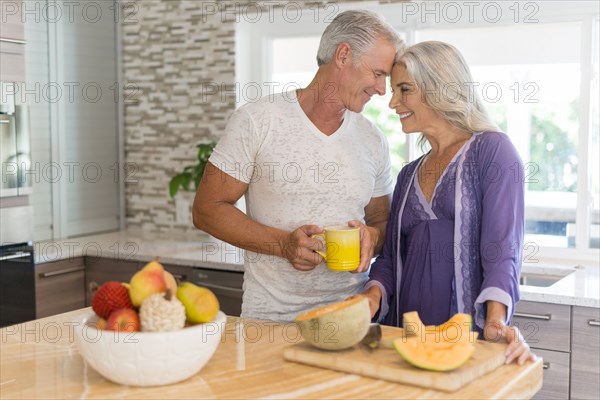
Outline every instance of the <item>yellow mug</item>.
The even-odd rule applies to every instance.
[[[329,269],[335,271],[352,271],[357,269],[360,263],[360,227],[336,226],[324,228],[325,233],[321,234],[311,235],[312,238],[320,237],[324,240],[327,252],[315,251],[324,258],[327,263]]]

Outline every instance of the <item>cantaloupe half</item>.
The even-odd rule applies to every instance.
[[[406,361],[419,368],[436,371],[448,371],[458,368],[470,359],[475,349],[474,345],[479,333],[471,331],[472,321],[471,316],[467,314],[457,314],[445,323],[438,326],[424,326],[420,320],[417,313],[406,313],[403,320],[406,336],[393,341],[393,346]]]
[[[295,321],[300,330],[303,337],[307,342],[320,349],[329,350],[340,350],[349,348],[357,344],[364,338],[368,331],[371,318],[369,304],[367,298],[363,296],[357,296],[351,299],[331,304],[311,310],[297,317]]]

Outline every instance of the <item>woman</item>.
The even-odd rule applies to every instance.
[[[488,340],[503,340],[507,341],[506,363],[516,360],[520,364],[535,357],[516,328],[508,326],[519,297],[519,278],[524,226],[524,189],[521,177],[522,163],[507,135],[499,132],[488,116],[478,96],[472,89],[474,85],[469,69],[460,53],[453,46],[440,42],[423,42],[409,48],[397,57],[391,74],[392,94],[390,107],[396,110],[405,133],[421,132],[431,148],[428,153],[404,167],[398,176],[383,252],[373,265],[364,294],[369,298],[372,314],[385,324],[400,326],[404,312],[417,311],[426,325],[441,324],[458,312],[471,314],[476,329]]]

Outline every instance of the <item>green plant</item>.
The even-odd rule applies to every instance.
[[[169,193],[171,197],[175,196],[180,188],[186,191],[190,191],[190,183],[194,182],[194,190],[198,190],[197,189],[202,177],[205,167],[212,152],[217,142],[211,142],[197,145],[197,164],[186,166],[183,171],[172,177],[169,184]]]

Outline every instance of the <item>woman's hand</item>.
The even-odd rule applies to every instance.
[[[523,365],[527,360],[534,362],[536,358],[517,327],[512,326],[508,326],[502,322],[495,321],[493,322],[487,322],[484,329],[484,336],[486,340],[494,342],[501,342],[508,343],[505,353],[506,358],[505,363],[509,364],[516,360],[518,365]]]
[[[372,286],[366,290],[363,294],[368,299],[371,312],[371,318],[373,318],[379,309],[380,307],[382,294],[380,288],[377,286]]]
[[[352,295],[344,300],[349,300],[361,296],[366,297],[368,300],[371,313],[371,318],[373,318],[379,309],[380,305],[381,297],[381,291],[378,286],[373,286],[368,289],[361,294]]]

